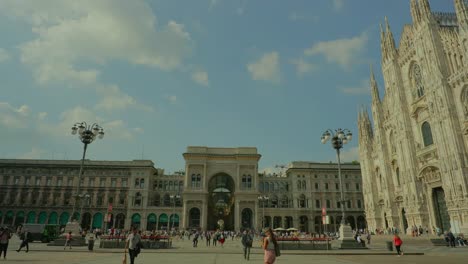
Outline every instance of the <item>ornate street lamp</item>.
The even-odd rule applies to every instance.
[[[343,184],[341,172],[340,149],[344,147],[342,146],[352,140],[352,133],[347,129],[343,129],[339,128],[335,130],[328,129],[322,134],[321,141],[324,145],[330,138],[332,147],[336,150],[337,155],[338,175],[340,184],[340,188],[341,200],[340,199],[342,217],[340,225],[340,236],[339,240],[345,240],[348,242],[350,238],[354,241],[352,238],[352,231],[350,226],[346,225],[345,214],[345,202]],[[341,247],[343,248],[344,244],[342,242]]]
[[[87,125],[85,121],[81,122],[75,123],[71,130],[72,135],[78,134],[79,138],[84,145],[83,153],[78,178],[78,182],[77,189],[74,202],[72,213],[70,216],[69,222],[72,222],[76,209],[78,199],[82,198],[80,196],[81,178],[83,174],[84,164],[85,157],[88,144],[91,144],[96,138],[101,139],[104,137],[104,131],[102,127],[95,123],[91,125]]]
[[[262,224],[261,231],[264,227],[265,229],[265,222],[264,224],[265,216],[265,203],[268,202],[269,198],[269,196],[265,195],[261,195],[257,197],[259,198],[258,199],[262,204],[262,220],[261,222]]]
[[[175,211],[176,199],[180,199],[181,196],[178,194],[176,195],[170,195],[170,199],[171,199],[173,203],[172,220],[172,225],[170,230],[172,230],[174,228],[175,220]]]

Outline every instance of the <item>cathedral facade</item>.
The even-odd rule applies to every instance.
[[[464,0],[454,0],[456,13],[432,12],[428,0],[410,0],[410,7],[413,24],[405,25],[397,46],[386,18],[384,29],[381,25],[381,63],[384,80],[385,94],[381,99],[376,81],[372,72],[370,82],[372,97],[372,123],[366,110],[361,110],[358,117],[359,135],[359,144],[366,216],[370,229],[395,227],[407,233],[412,226],[420,226],[432,229],[438,227],[444,231],[450,229],[457,233],[468,233],[468,67],[468,3]]]

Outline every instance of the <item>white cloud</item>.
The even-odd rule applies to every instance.
[[[257,80],[270,81],[268,82],[276,83],[280,82],[279,54],[274,51],[269,53],[264,54],[259,60],[252,62],[247,65],[247,68],[251,75],[252,79]]]
[[[0,62],[2,62],[8,60],[10,57],[9,53],[4,49],[2,48],[0,48]]]
[[[42,120],[46,119],[46,118],[48,114],[47,112],[42,112],[38,113],[38,120]]]
[[[329,63],[336,63],[345,68],[349,69],[352,64],[360,60],[362,53],[365,49],[368,39],[367,33],[363,32],[361,35],[354,37],[350,38],[346,38],[329,41],[325,41],[317,43],[312,46],[304,51],[304,54],[308,56],[312,56],[320,54],[326,58]]]
[[[297,59],[291,60],[291,64],[295,65],[296,67],[296,73],[301,76],[305,74],[313,71],[317,69],[317,66],[313,64],[307,62],[302,58]]]
[[[208,74],[206,71],[202,71],[198,70],[192,73],[192,80],[199,84],[204,86],[208,86],[209,84]]]
[[[169,102],[173,104],[177,102],[177,97],[174,95],[168,97]]]
[[[360,161],[359,152],[359,147],[353,147],[348,149],[344,148],[341,152],[341,153],[340,157],[342,162],[349,162],[356,161]]]
[[[104,110],[110,112],[116,110],[124,110],[128,108],[134,108],[139,109],[150,112],[154,111],[152,107],[148,106],[142,104],[137,102],[134,98],[129,95],[122,92],[118,86],[114,85],[100,85],[97,89],[98,94],[102,95],[103,99],[94,107],[99,110]]]
[[[21,154],[17,157],[15,158],[22,159],[39,159],[44,158],[44,157],[47,153],[46,151],[39,148],[33,147],[29,152]]]
[[[369,86],[369,82],[367,79],[363,79],[360,84],[361,85],[355,86],[350,86],[340,87],[340,91],[341,91],[346,94],[369,94],[370,89]]]
[[[333,8],[335,11],[339,11],[343,9],[344,5],[344,0],[335,0],[331,1],[333,2]]]
[[[90,0],[73,1],[55,0],[31,1],[4,0],[0,2],[0,11],[10,16],[23,19],[32,24],[32,30],[38,37],[20,46],[22,62],[30,66],[37,81],[41,83],[52,81],[77,81],[87,83],[94,82],[99,74],[98,66],[110,60],[121,60],[154,67],[164,70],[172,70],[178,68],[191,51],[191,40],[183,25],[171,20],[167,25],[158,25],[149,5],[143,1],[109,0],[94,1]],[[77,64],[85,62],[88,67],[78,67]]]
[[[27,105],[23,105],[18,108],[14,107],[7,102],[0,102],[0,125],[6,127],[7,129],[16,128],[24,128],[28,127],[30,110]]]

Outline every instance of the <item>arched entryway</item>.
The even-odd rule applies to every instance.
[[[119,229],[123,229],[125,225],[125,215],[122,213],[118,213],[120,214],[117,214],[116,218],[115,227]]]
[[[88,229],[90,228],[91,220],[91,214],[88,212],[87,212],[82,215],[81,226],[84,229]]]
[[[132,223],[131,221],[131,226],[134,227],[139,228],[140,226],[141,221],[141,217],[140,214],[136,213],[132,215],[131,219]]]
[[[45,224],[47,221],[47,213],[43,211],[44,212],[40,212],[38,220],[39,225],[40,224]]]
[[[315,233],[321,234],[323,230],[322,229],[322,217],[320,216],[316,216],[314,219],[314,227]]]
[[[225,230],[234,230],[234,199],[235,185],[234,181],[231,176],[224,173],[220,173],[212,177],[209,182],[208,187],[209,194],[208,211],[207,218],[208,228],[213,230],[219,228],[219,224],[217,223],[223,222],[223,226]]]
[[[275,229],[281,227],[282,227],[282,220],[281,222],[282,218],[279,216],[274,216],[273,221],[273,229]]]
[[[299,230],[303,232],[309,232],[308,221],[308,217],[306,216],[300,216],[299,219]]]
[[[177,214],[171,214],[169,218],[170,224],[171,229],[177,229],[179,226],[179,215]]]
[[[188,227],[191,228],[199,228],[200,226],[200,210],[197,208],[191,208],[189,212],[189,223]]]
[[[253,214],[251,209],[250,208],[246,208],[242,210],[241,217],[241,224],[243,229],[252,229],[253,227]]]
[[[285,219],[285,224],[284,228],[286,229],[294,227],[293,226],[293,217],[289,216],[286,216]]]
[[[63,212],[60,216],[59,224],[62,226],[67,224],[69,217],[69,213],[67,212]],[[35,217],[35,213],[33,212],[31,213],[34,213],[34,219]],[[29,217],[28,218],[29,220]]]
[[[432,195],[433,202],[434,208],[434,212],[436,223],[439,228],[444,231],[448,231],[450,228],[450,217],[449,217],[445,198],[445,194],[443,188],[441,187],[436,187],[438,188],[433,188]]]
[[[21,225],[25,222],[24,219],[25,221],[24,211],[20,211],[16,213],[15,221],[14,225],[16,226]]]
[[[346,221],[350,226],[353,230],[356,229],[356,225],[354,216],[350,216],[352,215],[346,217]]]
[[[271,227],[272,225],[272,223],[271,216],[264,216],[264,227]]]
[[[6,215],[5,216],[4,223],[2,224],[9,226],[7,225],[12,225],[13,223],[14,214],[13,211],[7,211]]]
[[[93,229],[98,228],[102,228],[103,224],[103,214],[100,212],[96,213],[95,213],[93,217],[92,226]]]
[[[147,220],[147,225],[146,230],[151,231],[156,230],[157,217],[156,214],[152,213],[148,215]]]
[[[58,224],[58,213],[56,212],[51,212],[49,216],[49,219],[48,224]]]
[[[168,218],[167,214],[164,213],[159,216],[158,225],[158,230],[167,230],[168,226]]]
[[[357,228],[361,230],[365,230],[367,225],[366,224],[366,220],[364,216],[361,215],[357,217]]]

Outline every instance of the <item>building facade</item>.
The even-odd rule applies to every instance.
[[[74,218],[79,219],[83,228],[129,228],[136,225],[145,230],[194,229],[213,230],[222,225],[226,230],[259,229],[263,226],[289,228],[293,227],[303,231],[320,233],[337,231],[341,217],[340,192],[337,164],[327,163],[292,162],[288,168],[279,174],[258,173],[258,162],[261,156],[254,147],[228,148],[188,147],[183,156],[185,160],[185,171],[166,176],[163,170],[155,167],[153,162],[146,160],[122,161],[85,161],[80,193],[83,198],[77,201],[77,208]],[[0,192],[0,224],[13,226],[26,223],[44,223],[66,225],[72,213],[78,180],[80,161],[48,160],[0,160],[0,181],[2,185]],[[346,204],[347,220],[353,228],[365,228],[360,165],[342,164],[343,188],[347,200]],[[331,222],[326,227],[322,225],[322,210],[328,214]]]
[[[414,226],[432,228],[438,227],[445,231],[451,228],[456,232],[468,232],[468,159],[467,155],[468,139],[468,67],[467,55],[468,47],[468,8],[465,0],[454,0],[456,13],[440,13],[432,11],[428,0],[410,0],[410,7],[413,23],[404,27],[397,48],[387,20],[385,30],[381,29],[382,70],[384,79],[385,95],[381,100],[373,73],[371,73],[372,113],[373,127],[367,111],[362,110],[358,116],[360,154],[364,188],[363,189],[367,220],[370,228],[383,228],[396,227],[407,232]]]

